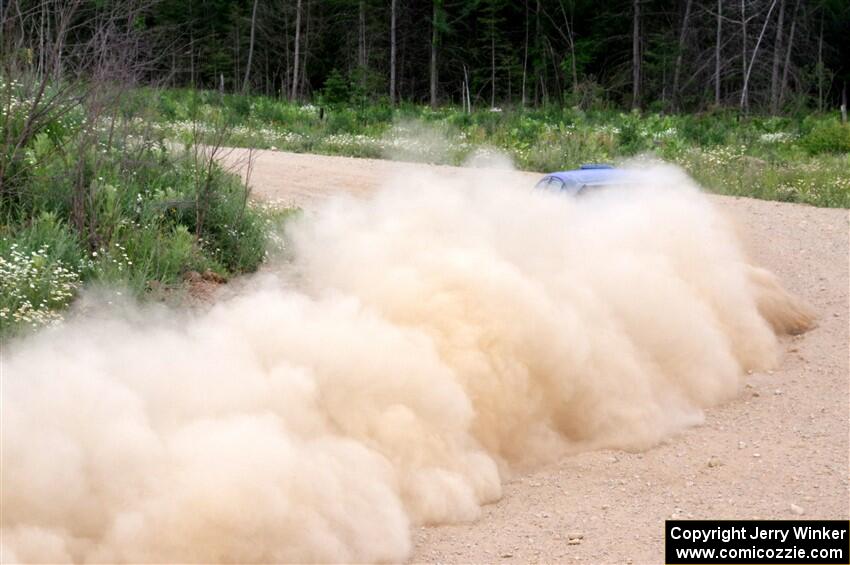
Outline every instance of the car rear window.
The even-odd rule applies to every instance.
[[[548,184],[550,177],[545,177],[539,181],[535,186],[535,188],[540,189],[545,188],[549,185]]]

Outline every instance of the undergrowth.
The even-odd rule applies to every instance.
[[[7,158],[0,202],[0,336],[8,336],[62,321],[63,312],[85,285],[94,284],[120,288],[141,299],[165,292],[181,293],[187,272],[195,271],[223,278],[256,270],[273,244],[272,231],[286,213],[252,203],[240,178],[214,163],[209,168],[194,146],[209,139],[199,135],[182,151],[126,114],[117,120],[90,120],[84,105],[43,122],[21,150],[5,149],[0,158]],[[2,128],[21,128],[32,106],[16,84],[0,82],[0,90],[4,95]]]

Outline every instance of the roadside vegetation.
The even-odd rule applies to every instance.
[[[156,127],[163,136],[189,141],[196,132],[198,119],[212,123],[225,117],[234,126],[228,141],[239,146],[359,157],[390,158],[459,165],[478,148],[496,148],[509,154],[520,169],[543,171],[569,169],[588,162],[615,162],[639,156],[651,156],[681,165],[711,192],[834,207],[850,207],[850,126],[841,123],[839,114],[810,114],[793,117],[741,117],[733,111],[692,114],[673,114],[626,112],[605,108],[587,110],[556,106],[537,109],[487,108],[466,112],[456,107],[431,107],[406,104],[393,108],[384,104],[361,104],[339,99],[338,91],[324,92],[314,104],[298,104],[266,97],[183,90],[137,92],[156,108]]]
[[[710,191],[826,206],[850,207],[850,131],[845,117],[827,110],[846,105],[848,2],[785,2],[749,0],[714,15],[714,2],[630,2],[631,10],[584,1],[492,2],[325,2],[234,0],[210,3],[200,0],[11,0],[0,3],[0,338],[56,322],[85,285],[104,285],[139,298],[180,295],[188,279],[218,280],[255,270],[278,241],[273,228],[291,213],[252,203],[246,184],[218,164],[228,146],[457,164],[478,150],[493,148],[507,153],[521,169],[544,171],[650,156],[681,165]]]
[[[271,228],[284,214],[252,203],[241,179],[218,166],[204,142],[210,138],[199,134],[183,148],[172,147],[162,137],[102,116],[99,124],[90,123],[82,106],[40,124],[38,129],[16,153],[13,170],[6,170],[0,209],[0,316],[5,336],[62,320],[62,311],[86,284],[103,284],[135,297],[178,295],[185,290],[187,273],[197,272],[216,281],[241,273],[255,271],[268,251]],[[5,104],[4,127],[22,129],[33,100],[12,93],[13,102]],[[0,85],[0,90],[7,94],[11,86]]]
[[[256,270],[274,243],[274,230],[291,212],[251,203],[246,185],[214,161],[227,145],[325,154],[459,164],[478,149],[494,148],[506,152],[521,169],[543,171],[572,168],[586,162],[612,162],[649,156],[679,164],[712,192],[825,206],[850,207],[850,128],[833,115],[739,118],[733,113],[675,115],[553,107],[537,109],[487,108],[468,112],[455,107],[397,106],[317,100],[315,104],[297,104],[265,97],[185,90],[140,88],[124,92],[113,113],[93,113],[83,104],[47,108],[56,115],[39,121],[19,149],[7,143],[0,227],[0,318],[5,336],[56,322],[85,284],[107,284],[140,299],[184,292],[186,273],[200,272],[217,280]],[[4,131],[22,131],[32,110],[34,84],[11,81],[0,84],[4,102]]]
[[[132,2],[109,5],[113,12],[103,12],[90,38],[76,38],[73,51],[61,63],[56,50],[46,49],[43,58],[34,59],[31,50],[23,48],[27,36],[4,20],[0,66],[0,339],[9,337],[62,321],[64,311],[87,285],[104,286],[127,297],[181,300],[191,278],[219,282],[237,274],[256,270],[274,244],[273,227],[289,213],[253,203],[241,178],[220,167],[218,160],[233,124],[207,121],[179,146],[148,125],[149,107],[129,103],[141,68],[132,49],[138,42]],[[71,23],[84,16],[82,4],[62,4],[63,12],[54,13],[60,30],[73,29]],[[70,39],[59,31],[42,41],[65,45]]]

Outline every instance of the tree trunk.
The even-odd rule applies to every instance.
[[[818,43],[818,61],[817,65],[818,85],[818,108],[819,112],[823,112],[824,108],[823,83],[824,74],[823,55],[823,43],[824,21],[824,13],[822,7],[820,29]]]
[[[239,84],[241,72],[240,65],[240,60],[241,56],[240,51],[240,32],[239,19],[237,18],[235,29],[235,51],[234,70],[232,84],[232,90],[235,92],[239,90]]]
[[[742,36],[742,75],[742,95],[740,107],[745,111],[748,106],[748,101],[746,88],[747,84],[747,41],[748,43],[747,34],[746,0],[741,0],[741,14]]]
[[[559,0],[559,7],[563,16],[566,33],[561,35],[566,37],[568,47],[570,52],[571,66],[572,90],[575,95],[578,91],[578,82],[576,56],[575,43],[575,38],[571,21],[564,7],[562,0]],[[573,5],[571,2],[571,14],[573,11]]]
[[[791,56],[796,28],[796,24],[797,16],[800,4],[800,0],[797,0],[793,11],[791,27],[790,29],[788,43],[786,50],[782,76],[780,87],[778,106],[782,108],[785,99],[790,69]]]
[[[290,99],[296,101],[298,88],[299,73],[300,35],[302,8],[302,0],[297,0],[296,9],[295,38],[294,49],[292,81]]]
[[[54,76],[54,81],[58,82],[62,79],[63,57],[63,53],[65,49],[66,33],[59,33],[59,29],[64,28],[64,23],[61,25],[57,23],[55,32],[57,36],[56,46],[54,48],[54,59],[51,63]]]
[[[193,89],[196,87],[195,61],[194,50],[194,38],[193,29],[194,25],[190,23],[189,36],[189,40],[190,76],[190,82]]]
[[[366,65],[366,29],[365,6],[365,0],[360,0],[359,5],[358,30],[358,66],[360,67],[361,71],[365,69]]]
[[[406,34],[402,34],[398,43],[397,68],[402,70],[397,73],[397,84],[396,86],[397,98],[400,102],[404,97],[403,93],[406,84],[410,84],[410,89],[408,97],[412,99],[416,97],[414,75],[415,77],[415,70],[409,69],[406,64],[407,58],[407,52],[406,48],[408,39]],[[408,68],[409,74],[407,82],[405,82],[404,72]]]
[[[308,1],[306,7],[306,22],[304,34],[304,45],[302,51],[301,69],[299,87],[299,98],[303,98],[304,96],[307,84],[307,60],[309,53],[311,14],[311,8],[312,4]]]
[[[464,100],[464,107],[467,112],[472,112],[471,103],[471,99],[469,85],[469,75],[467,66],[464,63],[463,68],[464,76],[464,80],[462,96]]]
[[[495,9],[493,4],[491,2],[491,17],[490,28],[491,50],[491,108],[495,108],[496,90],[496,69],[495,46]]]
[[[396,100],[396,69],[397,47],[397,0],[391,0],[391,14],[390,37],[391,48],[390,51],[390,104],[395,106]]]
[[[721,77],[720,73],[721,67],[721,40],[722,18],[722,0],[717,0],[716,31],[715,60],[715,107],[720,107],[721,91]]]
[[[525,107],[527,103],[527,88],[526,90],[527,81],[528,45],[529,41],[529,19],[528,0],[525,0],[525,37],[524,44],[523,67],[522,81],[521,102],[522,107]]]
[[[551,42],[547,38],[547,42],[549,49],[551,57],[551,61],[553,70],[553,77],[555,81],[555,86],[559,101],[561,101],[563,91],[561,83],[560,85],[559,68],[557,62],[557,57],[553,46]]]
[[[540,94],[541,105],[545,107],[548,101],[548,92],[545,79],[545,72],[541,71],[539,74]],[[545,70],[545,61],[543,67]]]
[[[39,81],[43,80],[45,67],[45,12],[47,8],[47,2],[42,2],[40,9],[39,43],[39,51],[37,72],[37,76]],[[0,24],[0,34],[3,34],[2,24]],[[2,14],[2,10],[0,10],[0,14]]]
[[[692,0],[686,0],[684,16],[683,18],[678,41],[678,50],[674,70],[673,86],[671,96],[673,109],[678,111],[679,95],[679,84],[685,44],[690,16]]]
[[[285,97],[289,97],[291,81],[291,74],[292,70],[289,35],[289,13],[287,9],[283,10],[284,18],[284,42],[285,64],[284,74],[281,80],[281,85],[280,94],[281,98]]]
[[[785,0],[780,0],[780,5],[776,30],[773,53],[773,58],[771,74],[771,87],[770,110],[772,114],[778,113],[780,82],[780,64],[782,57],[782,51]]]
[[[633,0],[633,22],[632,63],[633,66],[632,71],[633,84],[632,97],[632,108],[637,110],[640,106],[641,61],[640,46],[641,42],[640,31],[640,0]]]
[[[436,108],[437,104],[437,87],[438,79],[437,62],[439,34],[439,24],[438,20],[439,14],[439,0],[433,0],[432,9],[432,31],[430,51],[430,73],[429,77],[430,91],[429,101],[432,108]]]
[[[247,88],[250,77],[254,47],[256,23],[258,0],[254,0],[253,4],[251,24],[249,44],[248,60],[247,61],[242,87],[242,91],[245,92]]]
[[[264,48],[264,68],[263,85],[264,83],[263,91],[266,97],[271,96],[270,77],[270,70],[268,54],[268,50]]]
[[[570,47],[571,60],[572,86],[573,93],[576,94],[578,91],[578,84],[577,67],[575,46],[574,37],[570,27],[569,31],[570,36],[569,49]]]
[[[541,0],[536,0],[535,21],[535,52],[539,57],[541,54],[541,27],[540,22],[541,4]],[[543,81],[540,67],[535,67],[536,72],[534,96],[534,107],[538,106],[543,95]]]
[[[776,4],[777,0],[773,0],[766,16],[763,26],[753,50],[744,80],[740,106],[743,111],[745,105],[745,101],[748,93],[748,86],[749,80],[758,52],[760,45],[768,25],[774,8]]]

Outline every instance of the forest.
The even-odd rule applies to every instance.
[[[148,83],[259,94],[293,100],[311,100],[326,87],[345,87],[346,97],[355,100],[449,104],[465,107],[562,104],[585,107],[597,105],[670,112],[729,108],[773,114],[838,106],[850,76],[850,4],[845,0],[618,0],[603,2],[579,0],[137,0],[126,2],[83,0],[7,0],[0,5],[4,21],[6,52],[25,49],[44,66],[49,38],[67,26],[68,46],[97,34],[97,25],[110,13],[116,24],[132,26],[140,43],[132,50],[146,71],[138,78]]]
[[[155,75],[174,85],[257,93],[291,99],[312,99],[324,86],[344,83],[351,98],[479,107],[484,106],[598,105],[672,112],[728,107],[773,114],[836,106],[850,77],[850,4],[845,0],[618,0],[603,2],[581,0],[206,0],[163,1],[151,7],[144,22],[171,41],[158,61]]]

